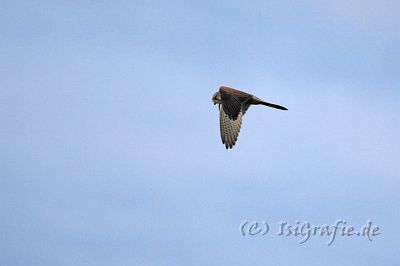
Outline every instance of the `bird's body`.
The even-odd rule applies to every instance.
[[[237,140],[240,130],[243,116],[251,105],[259,105],[259,104],[283,110],[288,110],[284,107],[279,105],[269,103],[262,100],[248,93],[244,92],[225,86],[220,86],[219,91],[214,94],[212,100],[214,104],[219,104],[220,116],[220,131],[221,135],[222,143],[225,144],[226,149],[232,148],[235,144]]]

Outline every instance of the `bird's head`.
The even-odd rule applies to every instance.
[[[221,98],[220,92],[219,91],[215,93],[212,98],[212,103],[213,101],[214,105],[216,104],[220,104],[222,103]]]

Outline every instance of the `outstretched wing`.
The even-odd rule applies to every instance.
[[[243,112],[239,111],[237,118],[234,120],[230,118],[228,114],[224,111],[224,108],[220,108],[220,131],[221,135],[222,143],[225,144],[226,149],[231,148],[234,146],[237,140],[240,130],[242,122]]]
[[[252,95],[241,91],[236,90],[232,88],[224,86],[223,86],[219,88],[219,91],[221,96],[222,106],[223,111],[224,110],[225,114],[227,114],[230,119],[236,120],[241,112],[247,110],[248,106],[247,106],[246,110],[242,109],[243,105],[248,105],[249,100],[252,99]]]

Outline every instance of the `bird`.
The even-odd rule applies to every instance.
[[[282,110],[288,110],[287,108],[280,105],[275,104],[266,102],[249,93],[244,92],[230,87],[225,86],[221,86],[217,92],[213,94],[212,101],[214,105],[218,104],[219,109],[220,113],[220,133],[222,142],[225,146],[226,149],[232,149],[236,143],[241,128],[243,116],[251,105],[263,105],[274,108]]]

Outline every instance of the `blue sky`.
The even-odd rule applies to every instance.
[[[395,265],[400,259],[397,247],[400,240],[399,228],[400,126],[398,116],[400,112],[400,33],[399,4],[395,1],[308,1],[3,1],[0,13],[0,176],[0,264],[5,265]],[[288,113],[256,105],[247,112],[237,145],[233,150],[226,151],[219,138],[218,109],[211,102],[211,95],[223,84],[253,93],[259,97],[288,107]],[[340,218],[359,228],[371,219],[383,232],[371,242],[362,237],[338,237],[329,248],[325,237],[315,237],[300,245],[300,238],[276,236],[279,221],[307,221],[315,225],[332,224]],[[242,237],[238,226],[245,220],[268,221],[272,231],[265,236]]]

